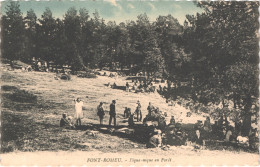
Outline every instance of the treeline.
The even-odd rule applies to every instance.
[[[232,100],[234,112],[239,111],[239,119],[243,121],[244,135],[248,135],[251,125],[252,115],[258,114],[259,84],[258,78],[259,72],[258,67],[259,59],[258,54],[259,48],[258,43],[259,33],[258,12],[259,2],[250,1],[248,2],[222,1],[220,2],[196,2],[198,7],[204,8],[204,13],[193,15],[187,15],[184,25],[180,25],[177,19],[170,15],[166,16],[158,16],[157,21],[151,22],[146,14],[139,15],[136,21],[129,21],[118,24],[111,22],[106,23],[96,11],[91,18],[87,10],[83,8],[78,11],[72,7],[67,11],[62,19],[53,17],[50,9],[46,8],[41,17],[37,18],[33,10],[28,11],[25,18],[20,11],[18,2],[11,2],[2,17],[2,57],[11,60],[19,59],[26,62],[30,61],[32,57],[40,58],[48,62],[52,61],[58,65],[69,65],[74,70],[80,70],[90,68],[134,68],[146,72],[148,76],[161,76],[176,84],[173,88],[168,87],[169,98],[175,99],[182,97],[204,105],[215,105],[221,103],[225,106]]]
[[[85,8],[81,8],[78,12],[73,6],[68,10],[62,19],[52,17],[52,11],[47,7],[39,19],[31,8],[25,17],[21,13],[18,2],[11,2],[6,9],[6,13],[2,16],[3,34],[3,41],[2,49],[3,57],[12,60],[20,59],[26,62],[30,61],[33,57],[40,58],[48,62],[52,61],[58,65],[68,65],[72,67],[72,70],[81,70],[85,68],[101,68],[105,67],[114,68],[127,68],[134,67],[138,70],[142,70],[147,72],[151,75],[158,71],[162,74],[165,64],[164,60],[173,59],[178,50],[177,44],[179,36],[183,31],[183,27],[179,24],[178,20],[170,15],[166,16],[159,16],[156,22],[151,23],[146,14],[142,14],[137,17],[137,21],[121,22],[119,25],[112,21],[105,23],[105,20],[100,17],[97,11],[91,16]],[[169,35],[169,31],[174,32]],[[167,39],[167,43],[162,43]]]

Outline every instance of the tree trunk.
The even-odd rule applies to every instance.
[[[246,102],[244,109],[245,111],[245,115],[243,120],[243,124],[241,130],[241,135],[244,136],[248,136],[251,128],[251,115],[250,111],[252,106],[252,100],[250,95],[248,95],[245,102]]]

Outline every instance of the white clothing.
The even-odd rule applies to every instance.
[[[78,102],[76,100],[75,105],[75,112],[76,110],[75,115],[76,119],[84,117],[83,116],[82,108],[83,106],[83,102],[82,101]]]

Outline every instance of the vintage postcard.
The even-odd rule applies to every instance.
[[[1,1],[1,150],[0,161],[2,166],[152,166],[219,166],[225,165],[230,166],[259,165],[259,21],[259,1],[181,1],[159,0],[152,1],[102,0],[73,1],[63,0],[40,1]]]

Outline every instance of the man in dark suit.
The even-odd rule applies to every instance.
[[[112,117],[114,120],[114,126],[116,126],[116,112],[115,107],[116,101],[114,100],[112,100],[112,103],[110,105],[110,112],[109,113],[110,117],[109,122],[109,126],[111,126]]]

